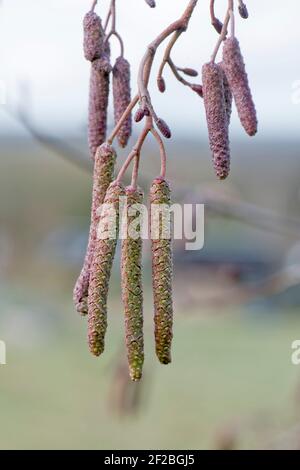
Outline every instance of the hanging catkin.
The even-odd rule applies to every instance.
[[[251,92],[245,67],[238,40],[234,37],[230,37],[224,41],[223,54],[223,64],[227,79],[235,101],[241,123],[247,133],[251,136],[255,135],[257,132],[257,120],[256,111]]]
[[[88,244],[83,267],[75,286],[73,295],[74,301],[77,311],[83,315],[87,315],[87,301],[89,282],[91,264],[96,240],[97,227],[99,222],[99,209],[104,200],[106,192],[113,179],[114,169],[116,158],[116,154],[113,148],[108,143],[103,143],[96,153],[94,168],[92,201],[91,220]]]
[[[131,100],[130,75],[130,65],[128,61],[122,57],[116,58],[116,62],[113,68],[113,88],[114,108],[115,124],[117,124],[129,104]],[[122,126],[117,135],[119,144],[122,148],[126,147],[126,146],[131,135],[132,127],[132,117],[130,112],[127,118],[124,122]]]
[[[122,185],[114,181],[108,188],[100,216],[93,257],[90,272],[90,278],[88,294],[88,338],[90,351],[98,357],[104,350],[104,340],[107,327],[107,306],[108,290],[113,260],[117,243],[119,220],[119,198],[124,195],[124,189]],[[113,221],[114,228],[113,233],[109,233],[107,239],[103,236],[99,238],[99,228],[103,229],[102,224],[110,223],[108,221]]]
[[[126,194],[127,200],[125,209],[127,216],[125,219],[125,228],[123,227],[123,234],[121,267],[122,289],[122,296],[125,313],[125,326],[127,353],[130,376],[133,381],[141,380],[142,375],[142,370],[144,359],[143,319],[143,295],[141,266],[142,248],[141,223],[138,220],[135,226],[131,225],[137,220],[138,207],[132,207],[137,204],[142,204],[143,200],[143,192],[138,188],[126,187]]]
[[[107,53],[104,53],[101,58],[93,61],[91,67],[90,87],[89,106],[89,143],[90,153],[93,159],[98,148],[106,139],[107,123],[107,111],[109,96],[109,87],[111,67]]]
[[[228,129],[228,120],[226,108],[223,78],[223,72],[220,66],[212,62],[204,65],[202,69],[203,85],[203,95],[207,121],[210,145],[213,156],[214,167],[216,174],[220,179],[224,179],[228,176],[230,167],[230,155]]]
[[[98,59],[102,56],[103,50],[104,40],[104,36],[105,36],[100,17],[94,12],[90,11],[85,15],[83,23],[84,33],[84,55],[87,60],[92,62],[96,59]]]
[[[162,178],[156,178],[152,183],[150,190],[151,224],[152,260],[152,275],[153,285],[154,307],[155,338],[156,346],[156,353],[159,360],[162,364],[167,364],[171,362],[171,346],[173,335],[173,311],[172,288],[173,267],[172,258],[172,242],[170,228],[170,207],[171,203],[170,188],[168,182]]]

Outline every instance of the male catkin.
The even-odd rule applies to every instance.
[[[223,78],[223,72],[220,66],[212,62],[204,65],[202,69],[203,87],[203,95],[207,121],[210,145],[213,156],[214,167],[216,174],[220,179],[224,179],[228,176],[230,168],[230,155],[228,129],[228,120],[226,108]]]
[[[124,189],[122,185],[114,181],[109,187],[106,194],[99,221],[98,230],[105,230],[104,225],[109,224],[113,221],[115,230],[108,230],[107,237],[103,236],[99,239],[99,233],[97,233],[90,273],[90,278],[88,294],[88,338],[90,351],[98,357],[104,350],[104,340],[107,327],[107,302],[110,276],[117,243],[119,220],[119,198],[124,195]]]
[[[91,11],[85,15],[83,23],[84,33],[84,55],[86,59],[92,62],[96,59],[99,59],[102,55],[103,51],[104,39],[105,35],[100,18],[95,12]]]
[[[125,314],[125,326],[127,353],[130,376],[133,381],[141,380],[142,375],[142,370],[144,358],[143,319],[143,297],[142,274],[142,249],[141,220],[135,220],[140,217],[138,205],[143,203],[143,193],[139,188],[127,187],[126,192],[127,200],[125,210],[127,215],[124,220],[123,229],[123,233],[121,267],[122,289],[122,296]]]
[[[116,62],[113,68],[113,86],[114,108],[115,123],[117,124],[130,102],[131,100],[130,75],[130,65],[128,61],[122,57],[116,58]],[[118,140],[119,144],[122,148],[126,147],[132,131],[132,117],[130,113],[118,132]]]
[[[97,149],[106,139],[107,125],[107,111],[109,96],[109,85],[110,79],[109,75],[111,70],[109,59],[109,55],[107,53],[103,53],[102,57],[93,61],[91,67],[90,85],[89,106],[89,119],[88,128],[90,153],[93,159],[94,159]]]
[[[230,37],[224,41],[223,52],[223,67],[231,90],[234,98],[241,123],[247,133],[251,136],[255,135],[257,132],[257,115],[250,88],[243,58],[241,52],[238,40],[234,37]]]
[[[84,262],[80,275],[76,283],[73,294],[74,301],[77,311],[83,315],[87,315],[87,301],[89,282],[91,264],[95,245],[98,225],[100,216],[99,211],[100,206],[103,204],[106,192],[113,179],[116,156],[114,149],[109,144],[105,143],[97,149],[94,166],[93,185],[92,199],[91,220],[88,244]]]
[[[172,250],[172,244],[170,228],[170,207],[171,203],[170,188],[168,182],[162,178],[156,178],[153,182],[150,190],[151,224],[152,260],[152,276],[153,282],[155,337],[157,357],[162,364],[167,364],[171,362],[171,346],[173,335],[172,329],[173,325],[172,279],[173,275]]]

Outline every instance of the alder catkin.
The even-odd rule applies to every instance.
[[[138,207],[133,206],[137,204],[142,204],[143,200],[143,193],[139,188],[127,187],[126,192],[127,201],[125,209],[127,216],[127,221],[125,218],[125,228],[123,225],[123,234],[121,264],[122,292],[122,296],[125,314],[125,327],[127,354],[130,376],[133,381],[141,380],[142,372],[144,358],[143,319],[143,298],[142,275],[142,248],[141,221],[135,219],[140,217]]]
[[[116,156],[114,149],[108,144],[104,143],[96,152],[94,167],[92,200],[91,219],[88,244],[83,266],[83,267],[74,288],[73,297],[76,308],[77,311],[83,315],[88,314],[87,301],[90,273],[90,269],[94,250],[96,240],[97,228],[99,221],[99,207],[103,204],[106,192],[113,179]]]
[[[212,62],[204,65],[202,70],[203,82],[203,95],[207,121],[210,145],[213,156],[214,167],[216,174],[219,179],[224,179],[228,176],[230,168],[230,155],[228,129],[228,119],[226,109],[224,89],[223,78],[223,72],[220,66]]]
[[[170,209],[171,201],[169,184],[164,178],[156,178],[153,182],[150,190],[151,218],[152,269],[154,303],[154,314],[156,353],[159,360],[162,364],[167,364],[171,362],[171,347],[173,335],[173,312],[172,289],[173,266],[172,259],[172,240],[170,228]]]
[[[89,108],[89,121],[88,125],[90,154],[94,160],[97,149],[106,139],[107,125],[107,111],[109,96],[109,83],[110,79],[109,76],[111,69],[109,57],[105,52],[101,58],[93,61],[91,67],[90,85]]]
[[[83,23],[84,31],[84,55],[86,59],[92,62],[96,59],[98,59],[102,56],[104,39],[105,34],[102,25],[100,17],[94,12],[90,11],[85,15]]]
[[[114,181],[109,187],[106,194],[100,215],[92,262],[90,272],[90,277],[88,295],[88,340],[91,353],[98,357],[104,350],[104,340],[107,327],[107,302],[110,276],[118,238],[119,214],[119,198],[124,195],[124,189],[122,185]],[[114,227],[113,233],[109,233],[107,238],[103,236],[99,238],[99,229],[105,231],[105,227],[101,226],[108,224],[112,220]]]
[[[224,95],[226,112],[228,120],[228,124],[230,124],[231,117],[232,111],[232,103],[233,99],[231,90],[225,73],[223,63],[221,62],[217,65],[219,65],[223,73],[222,74],[223,79]]]
[[[113,86],[114,108],[115,124],[117,124],[126,109],[130,103],[131,99],[130,74],[130,65],[128,61],[122,57],[116,58],[116,62],[113,68]],[[117,135],[119,144],[122,148],[126,147],[132,131],[132,117],[130,112],[127,118],[122,125]]]
[[[250,136],[254,136],[257,132],[257,115],[250,88],[243,58],[241,52],[238,40],[234,37],[230,37],[224,41],[223,54],[223,67],[231,90],[234,98],[241,123],[245,130]]]
[[[172,137],[171,131],[168,125],[163,119],[159,118],[155,121],[158,128],[163,136],[168,139]]]

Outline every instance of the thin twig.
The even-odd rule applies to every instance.
[[[91,8],[92,13],[94,11],[97,4],[98,0],[93,0],[93,2]]]
[[[160,150],[161,164],[160,178],[165,178],[166,176],[166,169],[167,161],[166,152],[163,141],[161,137],[157,131],[153,128],[152,127],[151,132],[157,141],[159,145]]]
[[[214,62],[216,58],[217,54],[222,43],[226,38],[227,34],[227,31],[231,16],[231,11],[233,11],[233,0],[229,0],[228,3],[228,8],[223,25],[222,31],[219,37],[218,41],[211,57],[211,61]]]
[[[131,101],[122,115],[119,121],[115,127],[107,140],[107,141],[110,145],[114,142],[113,141],[117,135],[123,124],[126,120],[128,116],[136,105],[138,103],[139,99],[138,95],[136,95]]]

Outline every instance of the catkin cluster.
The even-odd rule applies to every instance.
[[[156,353],[159,360],[162,364],[167,364],[171,362],[171,346],[173,335],[172,329],[173,325],[172,279],[173,274],[172,251],[172,245],[170,229],[170,213],[171,197],[169,183],[163,178],[156,178],[151,185],[150,194],[151,216],[151,232],[152,254],[152,279],[153,285],[154,307],[155,338],[156,346]]]
[[[83,315],[87,315],[87,301],[90,273],[90,269],[95,246],[98,226],[100,217],[99,210],[104,201],[105,195],[108,188],[113,179],[116,156],[114,149],[109,145],[105,143],[97,150],[95,159],[93,181],[92,202],[91,219],[88,243],[87,249],[82,270],[75,286],[73,295],[74,301],[77,311]]]
[[[131,380],[135,381],[140,380],[142,376],[142,370],[144,358],[143,319],[143,298],[142,275],[142,248],[141,225],[142,222],[138,220],[135,226],[137,214],[140,210],[139,205],[143,204],[143,192],[138,188],[126,187],[126,204],[124,210],[125,216],[123,222],[123,234],[121,264],[122,296],[125,314],[125,326],[127,355]]]
[[[203,95],[208,128],[210,146],[212,153],[215,172],[219,179],[224,179],[229,175],[230,165],[229,126],[231,117],[233,97],[235,102],[241,123],[248,135],[252,136],[256,134],[257,130],[257,120],[255,107],[250,89],[243,59],[240,49],[238,40],[234,37],[230,37],[224,41],[222,62],[218,64],[211,62],[204,65],[202,70],[203,84]]]

